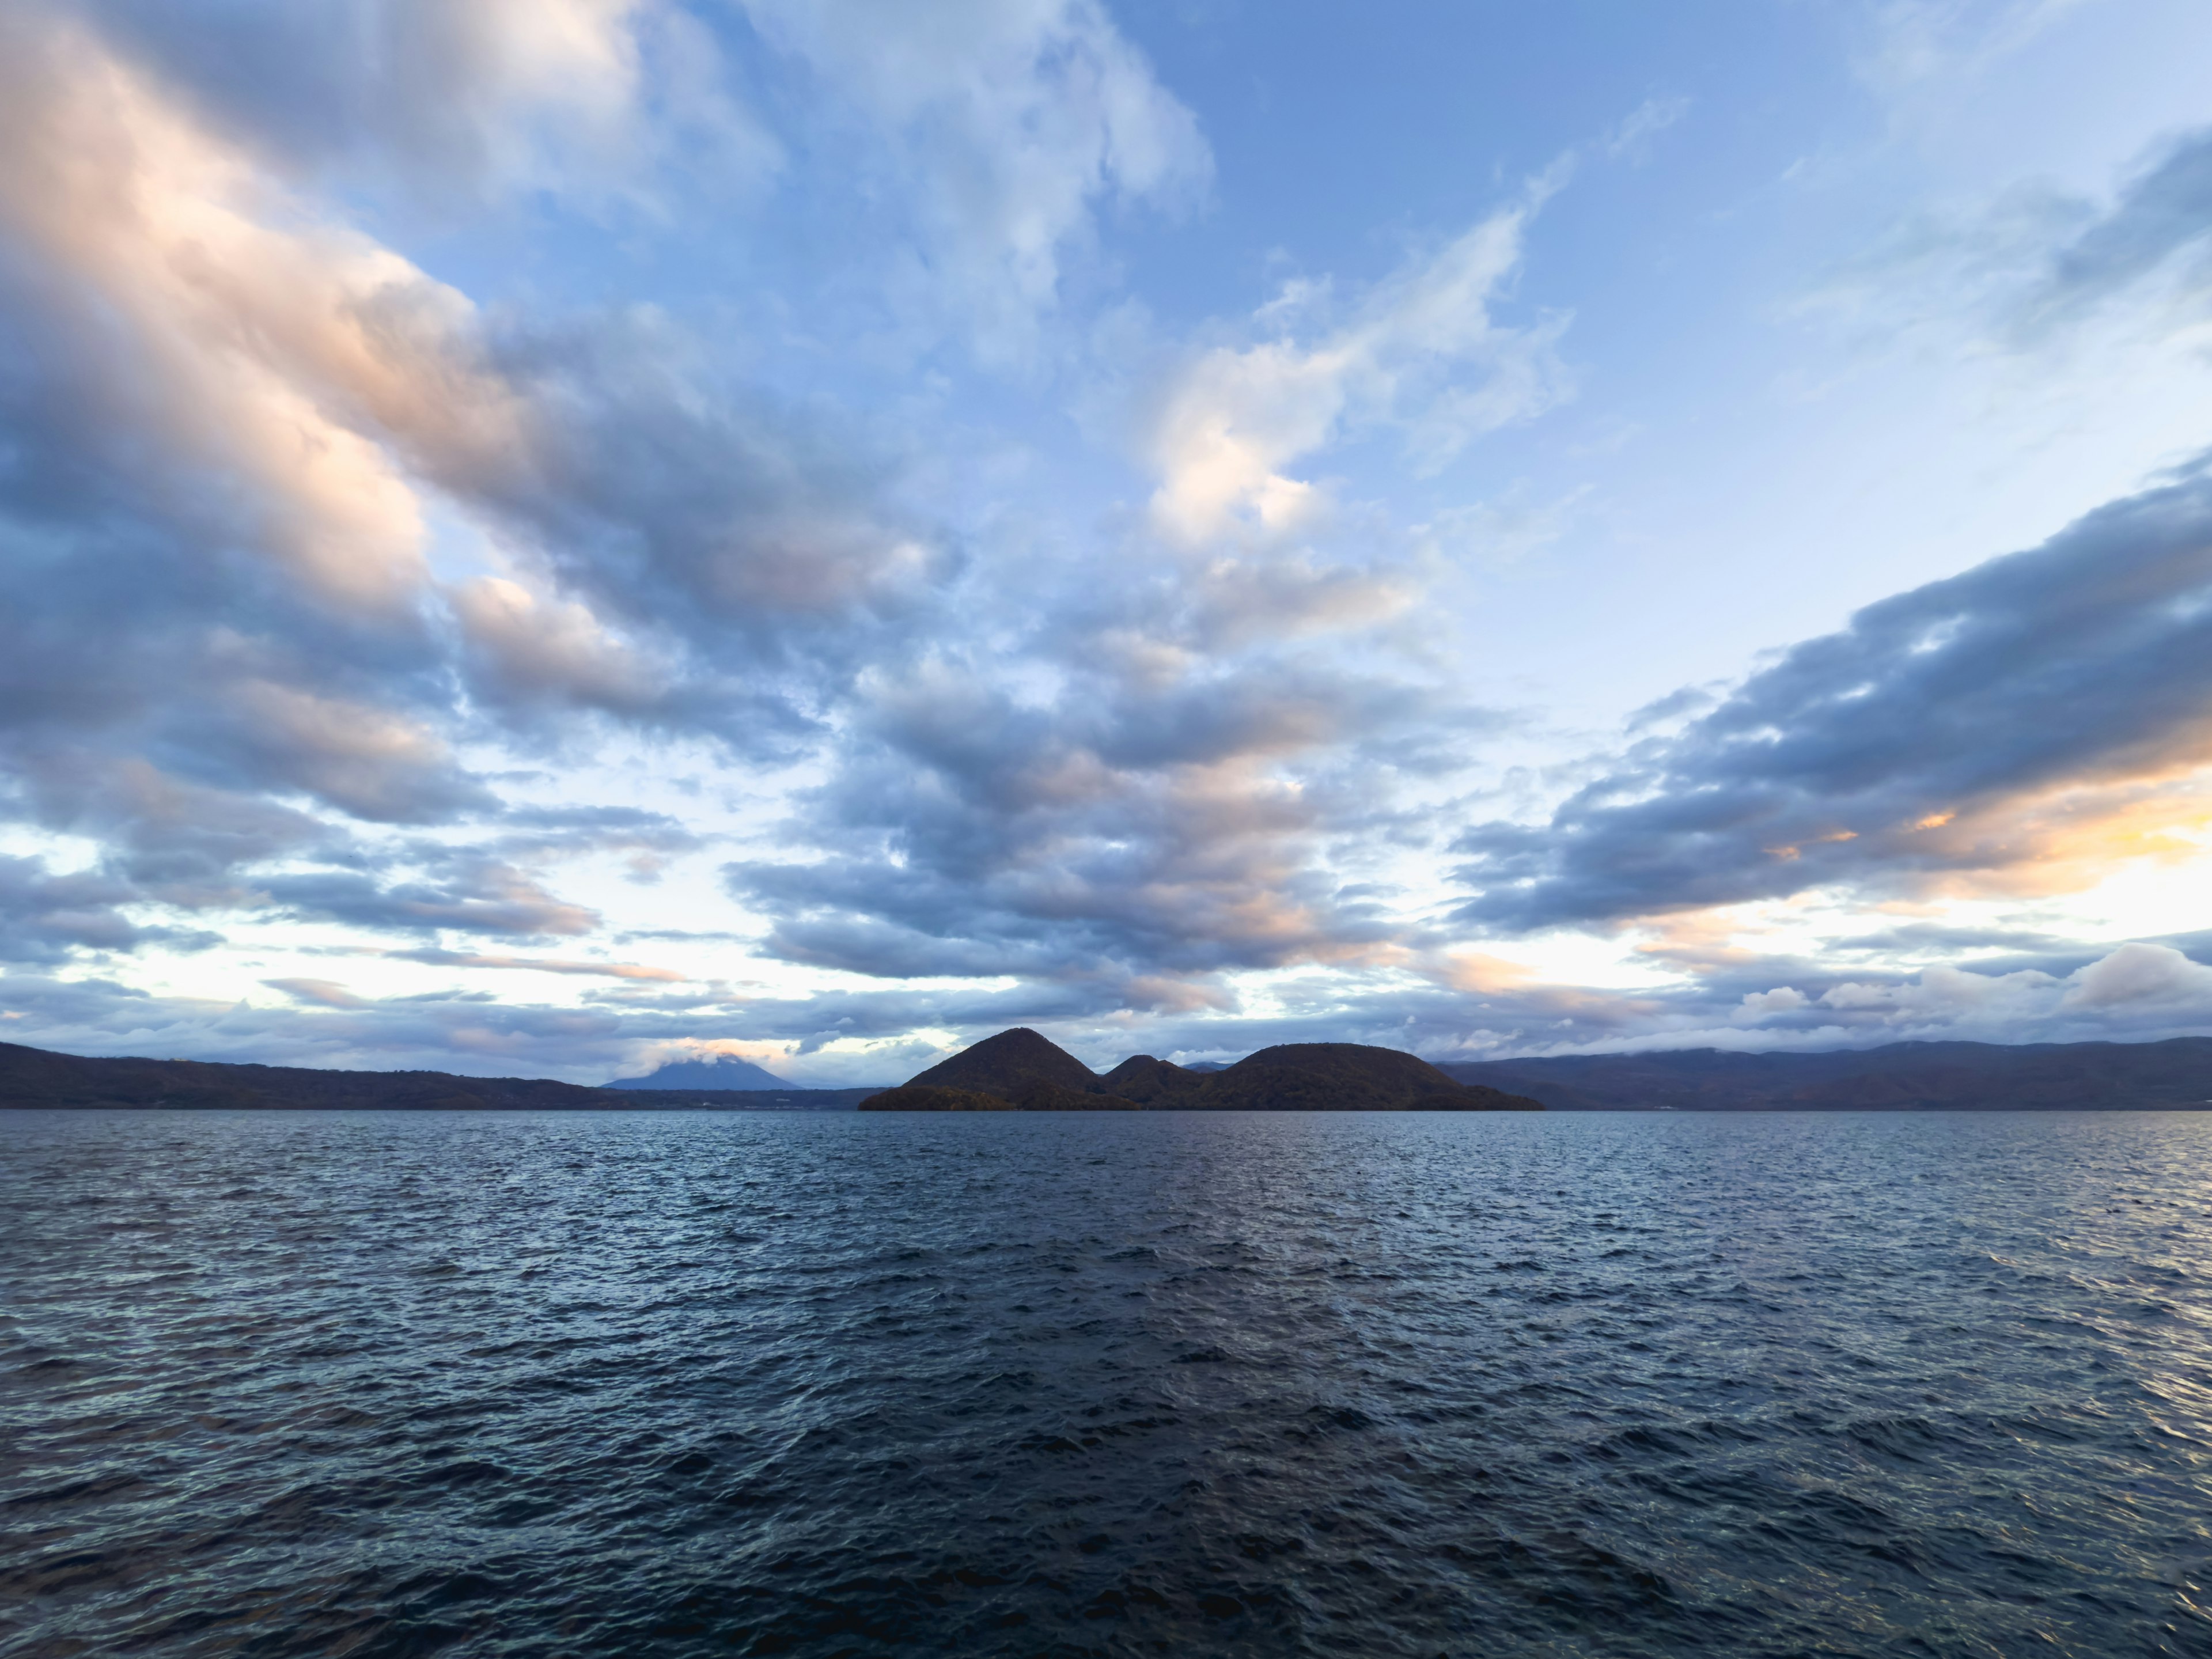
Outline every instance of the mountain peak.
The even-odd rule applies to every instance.
[[[909,1079],[908,1085],[972,1091],[1009,1097],[1026,1083],[1041,1082],[1084,1092],[1094,1091],[1099,1079],[1077,1058],[1032,1030],[1013,1027],[980,1042]]]
[[[607,1088],[629,1090],[741,1091],[787,1090],[793,1085],[757,1065],[734,1055],[720,1054],[708,1058],[671,1061],[643,1077],[617,1079],[603,1085]]]

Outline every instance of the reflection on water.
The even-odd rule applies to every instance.
[[[2212,1120],[2179,1115],[312,1115],[0,1113],[7,1219],[0,1226],[0,1644],[15,1653],[340,1654],[2212,1654]]]

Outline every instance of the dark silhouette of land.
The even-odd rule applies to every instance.
[[[2153,1042],[2002,1045],[1962,1042],[1915,1042],[1844,1052],[1741,1054],[1711,1049],[1447,1063],[1442,1068],[1458,1079],[1527,1093],[1554,1109],[1843,1110],[2201,1109],[2212,1104],[2212,1037],[2185,1037]]]
[[[917,1075],[905,1085],[860,1102],[861,1110],[1542,1110],[1539,1101],[1487,1086],[1464,1085],[1419,1059],[1399,1051],[1354,1044],[1292,1044],[1267,1048],[1217,1071],[1194,1071],[1146,1054],[1131,1057],[1102,1077],[1035,1031],[1017,1027],[988,1038]]]
[[[1399,1051],[1349,1044],[1284,1044],[1212,1071],[1183,1067],[1146,1055],[1133,1056],[1102,1076],[1032,1030],[1013,1030],[981,1042],[892,1090],[591,1088],[545,1079],[471,1078],[431,1072],[364,1072],[140,1058],[86,1058],[0,1042],[0,1108],[601,1110],[667,1109],[1676,1109],[1680,1110],[2201,1109],[2212,1105],[2212,1036],[2155,1042],[2008,1045],[1917,1042],[1863,1050],[1750,1054],[1707,1049],[1431,1065]]]
[[[875,1090],[625,1091],[585,1087],[552,1080],[470,1078],[431,1072],[362,1072],[137,1058],[86,1058],[0,1042],[0,1108],[144,1108],[259,1109],[434,1109],[592,1110],[700,1108],[713,1109],[848,1109]]]

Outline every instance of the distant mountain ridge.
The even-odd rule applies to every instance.
[[[1528,1109],[2203,1109],[2212,1105],[2212,1036],[2149,1042],[2011,1045],[1921,1042],[1860,1050],[1744,1054],[1710,1049],[1446,1064],[1440,1069],[1401,1052],[1347,1044],[1283,1045],[1210,1073],[1137,1054],[1101,1077],[1035,1032],[1022,1030],[985,1040],[893,1091],[583,1086],[546,1079],[473,1078],[430,1072],[366,1072],[142,1058],[87,1058],[0,1042],[0,1108],[593,1110],[654,1109],[1286,1109],[1310,1103],[1327,1109],[1469,1109],[1462,1084]]]
[[[614,1090],[744,1091],[772,1090],[790,1091],[793,1085],[757,1065],[735,1055],[721,1054],[710,1059],[670,1061],[645,1076],[613,1080],[601,1086]]]
[[[774,1099],[781,1109],[848,1109],[873,1090],[798,1091],[781,1085],[776,1097],[761,1089],[698,1091],[683,1097],[670,1090],[630,1091],[579,1085],[548,1079],[472,1078],[432,1072],[369,1072],[129,1057],[82,1057],[0,1042],[0,1108],[122,1108],[189,1109],[614,1110],[672,1108],[750,1109]]]
[[[2212,1037],[2183,1037],[2153,1042],[2002,1045],[1952,1041],[1906,1042],[1858,1050],[1748,1053],[1701,1049],[1447,1063],[1441,1068],[1463,1081],[1484,1083],[1529,1095],[1554,1109],[1841,1110],[2019,1109],[2201,1109],[2212,1105]]]
[[[860,1110],[1122,1110],[1161,1109],[1280,1110],[1541,1110],[1538,1101],[1483,1085],[1465,1085],[1417,1057],[1395,1050],[1352,1044],[1294,1044],[1267,1048],[1219,1070],[1196,1072],[1149,1055],[1133,1055],[1102,1077],[1034,1030],[1017,1027],[985,1039],[890,1091],[860,1102]]]

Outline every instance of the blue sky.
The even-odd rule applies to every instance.
[[[1030,1024],[1101,1064],[1139,1050],[1194,1060],[1304,1037],[1382,1042],[1442,1059],[1632,1048],[2153,1037],[2212,1028],[2212,193],[2211,12],[2175,0],[1388,6],[485,0],[13,0],[0,30],[0,1038],[70,1050],[599,1079],[720,1050],[822,1085],[896,1079],[990,1030]]]

